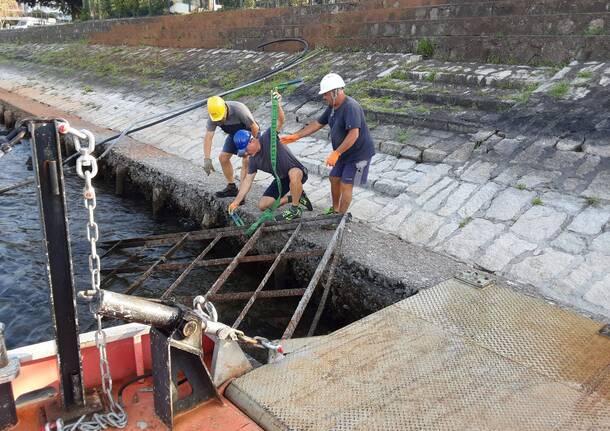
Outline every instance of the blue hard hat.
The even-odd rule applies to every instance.
[[[252,135],[250,131],[244,129],[240,130],[239,130],[234,134],[233,139],[235,145],[238,151],[242,151],[246,149],[252,137]]]

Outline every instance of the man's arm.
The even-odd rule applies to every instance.
[[[231,205],[235,208],[240,204],[249,192],[251,188],[253,182],[256,175],[256,171],[255,173],[249,173],[246,177],[240,184],[238,194],[234,200]]]
[[[359,136],[359,128],[354,128],[349,130],[346,136],[341,144],[336,150],[339,154],[343,154],[345,152],[354,145]]]
[[[277,132],[281,132],[285,119],[285,114],[282,107],[281,102],[279,99],[278,104],[278,115],[277,128]]]
[[[204,158],[210,159],[211,155],[211,151],[214,133],[214,131],[206,131],[204,139]]]
[[[260,128],[258,125],[255,121],[253,121],[250,127],[250,128],[252,135],[253,136],[257,137],[259,133],[260,129]]]
[[[296,134],[287,135],[280,137],[280,142],[287,145],[303,137],[309,136],[325,126],[317,121],[313,121],[313,122],[309,124],[295,133]]]

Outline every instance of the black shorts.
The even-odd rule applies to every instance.
[[[278,198],[279,192],[277,182],[275,178],[267,188],[263,194],[263,196],[267,196],[276,199]],[[290,180],[288,176],[284,178],[281,178],[281,190],[282,192],[281,197],[285,196],[290,190],[289,186]],[[302,184],[305,184],[308,178],[307,172],[303,170]]]

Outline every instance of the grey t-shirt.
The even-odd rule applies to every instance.
[[[250,130],[252,125],[255,121],[253,115],[246,105],[240,102],[232,101],[225,101],[228,108],[228,113],[226,119],[222,121],[215,122],[208,118],[207,127],[207,131],[215,131],[217,126],[221,128],[226,133],[231,135],[242,129]]]
[[[270,157],[271,145],[270,139],[271,131],[269,127],[259,138],[261,149],[257,154],[249,157],[248,166],[248,173],[251,174],[261,170],[268,173],[273,174],[272,166]],[[276,166],[278,175],[281,179],[287,177],[289,170],[295,167],[301,169],[304,173],[308,173],[306,169],[286,146],[280,143],[278,136],[277,143],[277,153]]]
[[[335,150],[341,145],[350,129],[359,128],[359,135],[355,143],[345,152],[340,157],[339,161],[346,162],[356,162],[369,159],[375,154],[374,143],[371,137],[365,118],[364,111],[357,101],[352,98],[347,96],[343,103],[336,109],[331,117],[332,110],[330,105],[318,119],[318,123],[324,125],[328,124],[331,130],[330,133],[332,146]]]

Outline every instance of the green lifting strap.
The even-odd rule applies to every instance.
[[[264,211],[260,217],[247,229],[246,234],[249,237],[266,221],[274,220],[274,216],[275,210],[279,207],[282,195],[281,180],[277,172],[277,124],[279,112],[279,101],[272,95],[276,91],[281,91],[285,89],[289,86],[298,84],[302,82],[302,79],[297,79],[285,82],[284,82],[277,85],[271,92],[272,109],[271,118],[270,143],[270,159],[275,180],[278,186],[278,196],[272,206]]]

